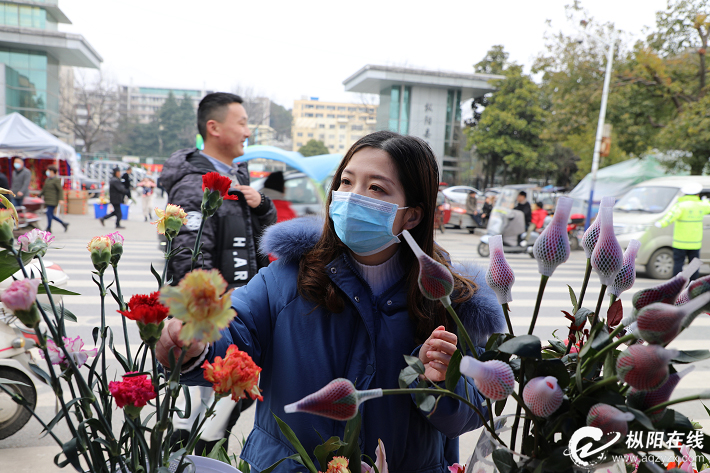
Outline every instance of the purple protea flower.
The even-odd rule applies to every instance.
[[[460,373],[473,379],[477,388],[482,395],[493,401],[499,401],[505,399],[513,392],[515,384],[514,374],[511,367],[505,362],[498,360],[491,360],[483,362],[468,356],[464,356],[460,363]]]
[[[643,391],[632,388],[627,395],[627,402],[630,407],[643,411],[669,400],[675,388],[683,377],[695,369],[695,365],[691,365],[683,371],[670,374],[666,382],[659,388],[653,391]],[[647,414],[652,421],[655,422],[661,419],[666,409],[662,408]]]
[[[563,400],[564,394],[555,377],[549,376],[545,377],[537,377],[530,380],[525,386],[523,393],[523,399],[526,405],[535,416],[546,418],[553,414],[561,405]]]
[[[486,282],[495,293],[501,305],[506,304],[512,300],[511,288],[515,281],[515,276],[512,269],[505,258],[501,235],[496,235],[489,238],[490,258],[490,262],[486,276]]]
[[[634,295],[632,300],[634,309],[635,314],[644,307],[655,302],[662,302],[668,304],[674,303],[680,293],[685,287],[690,277],[701,265],[701,261],[696,258],[688,264],[685,270],[664,283],[638,292]]]
[[[598,240],[600,232],[600,226],[601,222],[599,218],[596,218],[594,222],[590,225],[583,235],[581,243],[584,250],[586,258],[590,258]],[[613,207],[616,198],[610,196],[601,198],[600,208],[609,207]]]
[[[658,345],[632,345],[626,350],[620,353],[617,358],[616,367],[617,375],[619,379],[627,383],[632,387],[637,389],[646,391],[658,389],[666,382],[669,374],[668,364],[671,359],[679,354],[679,350],[666,349]]]
[[[538,268],[541,275],[549,277],[559,265],[567,261],[570,254],[570,247],[567,229],[567,224],[573,202],[571,198],[563,196],[559,198],[553,219],[546,229],[543,231],[533,245],[533,254],[538,264]]]
[[[628,433],[628,422],[634,420],[634,414],[627,412],[623,412],[616,408],[608,404],[598,403],[591,408],[587,416],[586,422],[588,426],[596,427],[602,430],[605,435],[609,435],[617,432],[621,434],[620,439],[625,439]]]
[[[332,381],[327,385],[318,391],[294,403],[285,406],[283,410],[287,413],[304,412],[322,416],[341,421],[346,421],[353,418],[357,413],[359,404],[369,399],[383,396],[382,389],[378,389],[362,391],[357,391],[352,382],[347,379],[340,378]]]
[[[639,240],[631,239],[627,248],[623,256],[623,263],[621,269],[614,280],[614,281],[608,288],[609,293],[617,297],[619,297],[621,293],[629,289],[634,285],[636,277],[635,261],[640,244]]]
[[[450,305],[449,295],[453,292],[454,284],[454,278],[448,268],[424,253],[408,231],[404,230],[402,234],[413,251],[419,262],[420,268],[418,282],[421,291],[424,296],[431,300],[439,300],[446,305]]]
[[[600,207],[598,218],[596,219],[600,221],[600,234],[591,256],[591,264],[598,276],[602,285],[609,286],[613,283],[623,264],[623,252],[614,233],[613,224],[613,211],[611,207]]]

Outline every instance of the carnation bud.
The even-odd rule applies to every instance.
[[[38,229],[34,229],[22,235],[17,239],[20,246],[21,251],[26,252],[35,253],[40,256],[44,256],[50,243],[54,240],[54,236],[49,232],[43,231]]]
[[[112,266],[116,267],[123,253],[123,249],[124,237],[118,232],[114,232],[106,235],[109,239],[111,244],[111,257],[110,262]]]
[[[523,399],[526,405],[535,416],[546,418],[553,414],[561,405],[563,401],[564,394],[555,377],[549,376],[545,377],[537,377],[530,380],[525,386],[523,393]]]
[[[584,250],[586,258],[590,259],[599,237],[600,231],[601,220],[597,217],[592,224],[588,228],[583,235],[581,243]],[[613,207],[615,201],[614,197],[607,196],[601,199],[600,208],[609,207]]]
[[[493,401],[499,401],[507,398],[514,391],[515,378],[511,367],[505,362],[498,360],[491,360],[482,362],[472,357],[464,356],[460,363],[460,372],[464,375],[472,378],[479,392],[487,398]]]
[[[634,420],[634,415],[628,412],[623,412],[616,408],[607,404],[599,403],[591,407],[587,417],[586,422],[588,426],[600,428],[606,436],[618,432],[621,434],[618,440],[624,440],[628,433],[628,422]]]
[[[486,282],[495,293],[501,305],[506,304],[512,300],[511,288],[515,281],[514,272],[508,263],[505,257],[501,235],[490,236],[489,242],[490,254],[490,261],[486,277]]]
[[[108,236],[103,236],[99,237],[94,237],[90,242],[87,247],[90,252],[93,265],[96,270],[100,273],[104,272],[111,260],[111,242]]]
[[[662,345],[666,345],[673,341],[684,328],[687,328],[694,319],[710,301],[710,292],[702,295],[684,305],[678,306],[662,303],[656,303],[646,306],[638,312],[636,323],[638,336],[650,344]]]
[[[559,198],[553,219],[546,229],[542,232],[533,245],[533,254],[538,264],[539,274],[549,277],[559,265],[567,261],[570,254],[570,247],[567,229],[567,225],[573,202],[571,198],[563,196]]]
[[[674,303],[680,293],[685,287],[691,275],[701,267],[701,261],[695,257],[687,266],[683,271],[665,283],[646,289],[639,291],[633,296],[632,300],[635,314],[644,307],[655,302],[662,302],[668,304]]]
[[[702,294],[710,291],[710,276],[706,276],[691,282],[687,288],[679,295],[674,305],[681,305],[686,303]],[[710,311],[710,307],[704,307],[705,312]]]
[[[630,407],[643,411],[645,411],[657,405],[665,402],[669,400],[675,388],[683,377],[695,369],[695,365],[691,365],[683,371],[670,374],[666,382],[659,388],[653,391],[643,391],[631,388],[627,395],[627,402]],[[662,408],[647,414],[650,419],[655,422],[661,419],[666,409]]]
[[[40,321],[40,316],[38,308],[36,304],[37,291],[40,283],[40,279],[23,279],[13,281],[11,285],[2,293],[2,302],[6,309],[10,311],[25,325],[30,328],[35,328]]]
[[[666,349],[658,345],[641,345],[637,344],[631,346],[626,350],[620,353],[617,358],[616,367],[617,375],[619,379],[636,389],[645,391],[658,389],[666,382],[669,372],[668,364],[671,359],[679,354],[679,350]]]
[[[13,232],[15,224],[14,213],[12,209],[0,209],[0,247],[9,248],[11,245],[14,237]]]
[[[614,233],[613,224],[613,211],[611,207],[602,207],[599,211],[598,220],[600,220],[600,234],[591,256],[591,265],[599,277],[601,284],[607,286],[612,285],[623,264],[623,253]]]
[[[635,261],[640,244],[639,240],[631,239],[623,257],[623,264],[613,283],[608,288],[609,293],[619,297],[621,293],[629,289],[634,285],[636,277]]]
[[[326,417],[340,421],[346,421],[351,419],[356,416],[359,404],[366,400],[383,396],[382,389],[378,389],[362,391],[357,391],[351,381],[343,378],[339,378],[332,381],[322,389],[294,403],[284,406],[285,413],[305,412]]]
[[[446,306],[450,305],[450,299],[449,297],[453,290],[454,284],[453,274],[442,264],[425,254],[408,231],[404,230],[402,234],[418,259],[420,267],[418,281],[419,287],[423,295],[430,300],[439,300]]]

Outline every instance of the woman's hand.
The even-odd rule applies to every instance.
[[[434,330],[429,338],[424,343],[420,349],[419,354],[419,358],[425,366],[425,376],[430,380],[434,382],[440,382],[445,380],[446,373],[451,357],[456,350],[457,338],[456,334],[446,331],[444,326],[439,326]]]
[[[173,318],[167,321],[162,331],[161,336],[156,345],[156,355],[158,360],[164,367],[169,368],[170,364],[169,359],[169,353],[172,349],[176,361],[177,360],[184,344],[178,337],[182,328],[182,322],[178,319]],[[184,359],[186,361],[197,356],[202,353],[206,345],[200,342],[194,342],[189,346]]]

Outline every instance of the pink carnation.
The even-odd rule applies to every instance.
[[[1,300],[6,309],[14,312],[19,310],[26,311],[30,310],[36,299],[38,287],[40,283],[40,279],[21,279],[13,282],[8,289],[3,292]]]

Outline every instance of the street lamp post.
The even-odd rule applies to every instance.
[[[590,191],[585,228],[588,228],[591,223],[594,192],[596,181],[597,172],[599,167],[600,152],[608,97],[614,52],[614,46],[616,41],[616,35],[613,36],[610,44],[598,37],[585,32],[586,35],[603,43],[608,47],[606,69],[600,110],[593,155],[593,159],[591,173],[591,182]]]

